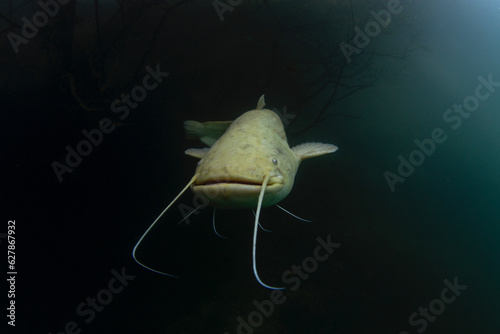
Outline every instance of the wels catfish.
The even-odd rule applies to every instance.
[[[336,145],[320,143],[304,143],[292,148],[289,147],[282,121],[278,115],[271,110],[265,109],[264,95],[260,97],[256,110],[248,111],[233,121],[225,122],[205,122],[185,121],[186,137],[198,139],[210,147],[199,149],[192,148],[185,151],[187,155],[200,159],[193,177],[185,187],[155,220],[138,241],[133,251],[133,256],[137,263],[150,270],[173,277],[175,276],[157,271],[146,266],[138,261],[135,256],[136,250],[143,239],[160,218],[189,187],[206,203],[214,208],[235,209],[256,208],[253,237],[253,269],[256,279],[262,286],[272,289],[283,289],[270,286],[262,282],[257,272],[256,261],[256,242],[261,208],[275,205],[286,197],[291,191],[299,165],[303,160],[334,152],[338,149]]]

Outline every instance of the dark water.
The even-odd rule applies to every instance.
[[[111,1],[79,1],[75,4],[62,2],[45,10],[54,15],[37,15],[38,33],[22,27],[42,10],[34,2],[4,1],[0,7],[2,40],[0,77],[3,179],[3,200],[1,237],[3,278],[15,277],[15,297],[9,297],[9,284],[3,290],[3,326],[11,333],[425,333],[499,333],[499,283],[500,115],[500,2],[491,0],[473,1],[222,1],[213,3],[209,1],[122,1],[122,7]],[[219,238],[212,229],[212,208],[203,208],[181,225],[182,214],[180,208],[194,207],[192,192],[184,194],[141,244],[137,256],[150,267],[180,276],[178,280],[150,272],[133,262],[131,251],[143,232],[192,177],[197,160],[184,154],[185,149],[204,145],[184,138],[183,121],[231,120],[254,108],[261,94],[266,94],[266,107],[282,114],[291,146],[310,141],[337,144],[339,151],[301,163],[292,193],[279,204],[313,223],[301,222],[275,207],[263,209],[261,223],[273,233],[258,231],[257,264],[260,276],[267,284],[287,287],[278,293],[258,285],[252,270],[253,215],[250,210],[217,210],[217,231],[228,239]],[[15,273],[7,275],[8,220],[15,220]],[[15,327],[8,324],[9,304],[15,300]],[[67,156],[73,150],[83,152],[81,159]]]

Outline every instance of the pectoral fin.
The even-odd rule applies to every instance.
[[[223,135],[226,130],[232,123],[232,121],[219,121],[205,122],[189,121],[185,121],[184,125],[186,133],[186,138],[191,139],[198,139],[210,147]]]
[[[197,148],[190,148],[185,151],[185,155],[186,154],[199,159],[203,158],[209,150],[209,148],[195,149]]]
[[[304,143],[291,148],[292,151],[303,160],[306,159],[319,156],[337,151],[338,147],[332,144],[318,143],[310,142],[312,143]]]

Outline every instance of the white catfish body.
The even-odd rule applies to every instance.
[[[280,117],[273,111],[264,109],[264,95],[259,100],[256,110],[248,111],[232,122],[205,122],[185,121],[186,137],[199,139],[211,148],[189,149],[185,153],[200,159],[194,175],[188,184],[151,225],[135,246],[133,253],[135,259],[135,252],[139,244],[147,233],[159,219],[190,185],[193,192],[206,201],[211,207],[228,209],[257,208],[257,212],[254,226],[253,257],[254,273],[259,283],[268,288],[277,289],[262,282],[257,273],[255,255],[258,221],[261,207],[274,205],[286,197],[291,191],[300,162],[305,159],[337,151],[336,145],[317,143],[306,143],[290,148],[286,136]],[[152,269],[135,260],[143,266]]]
[[[265,190],[262,206],[266,207],[276,204],[289,194],[293,186],[295,176],[301,161],[306,158],[333,152],[338,149],[334,145],[318,143],[303,144],[291,149],[288,144],[282,121],[276,113],[270,110],[264,109],[264,100],[262,96],[258,104],[257,109],[246,112],[233,122],[227,122],[228,128],[209,150],[189,149],[186,154],[200,158],[195,174],[197,178],[191,187],[194,192],[206,200],[213,207],[230,209],[247,208],[256,208],[258,203],[258,197],[266,176],[270,177]],[[221,125],[225,122],[210,122],[200,123],[188,120],[185,125],[190,137],[197,137],[208,144],[212,143],[220,133]],[[209,136],[212,131],[214,136]]]
[[[211,206],[219,208],[257,208],[258,199],[264,179],[269,174],[269,180],[264,195],[262,206],[266,207],[276,204],[289,194],[293,186],[294,178],[300,162],[300,157],[293,152],[288,145],[282,123],[278,115],[272,111],[263,109],[248,111],[234,121],[224,133],[200,160],[195,173],[198,177],[191,187],[193,192],[206,199]]]

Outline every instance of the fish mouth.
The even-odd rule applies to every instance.
[[[232,198],[238,201],[238,198],[253,199],[257,199],[262,189],[262,181],[256,179],[233,177],[229,178],[211,178],[195,182],[192,186],[192,190],[196,193],[202,194],[206,197],[210,198],[212,201],[219,197],[228,200]],[[284,187],[284,180],[280,177],[271,177],[269,180],[265,190],[265,194],[271,194],[279,192]]]
[[[255,181],[241,180],[209,180],[205,182],[194,185],[196,186],[200,186],[219,185],[241,185],[256,186],[261,187],[262,185],[263,184]]]
[[[193,187],[221,186],[228,186],[239,187],[237,186],[246,187],[244,186],[251,187],[258,187],[258,188],[262,187],[262,181],[246,178],[236,178],[233,177],[229,178],[221,178],[207,179],[202,181],[194,182]],[[271,177],[267,185],[266,189],[275,187],[284,184],[282,177]]]
[[[217,177],[198,180],[190,187],[194,193],[199,196],[211,206],[218,208],[236,209],[241,208],[253,208],[257,207],[259,196],[262,190],[263,181],[254,178],[236,177]],[[284,179],[280,176],[275,176],[270,178],[264,192],[265,196],[263,206],[275,205],[282,197],[280,195],[285,186]]]

